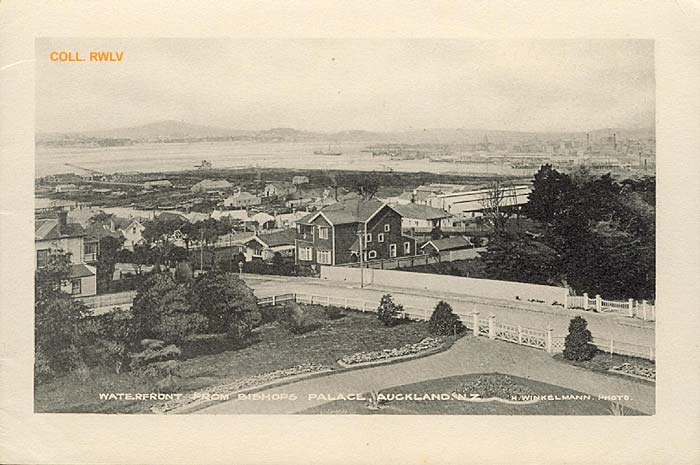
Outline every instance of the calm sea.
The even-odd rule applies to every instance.
[[[429,162],[425,160],[391,160],[387,157],[372,157],[372,153],[362,152],[372,143],[342,143],[331,146],[332,150],[343,152],[341,156],[316,155],[313,151],[328,150],[328,145],[305,142],[258,143],[236,142],[212,142],[214,143],[143,144],[121,147],[87,148],[55,148],[37,147],[36,153],[35,176],[40,177],[52,174],[71,172],[82,174],[86,172],[66,164],[72,164],[80,167],[107,173],[139,171],[144,172],[189,170],[205,159],[211,161],[214,169],[251,167],[270,168],[324,169],[342,169],[364,171],[393,171],[412,172],[425,171],[439,173],[464,174],[515,174],[509,167],[490,164],[462,164]]]

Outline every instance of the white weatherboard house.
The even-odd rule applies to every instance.
[[[452,215],[440,209],[414,203],[396,204],[391,206],[402,215],[402,229],[419,228],[431,228],[438,227],[443,228],[452,226]]]

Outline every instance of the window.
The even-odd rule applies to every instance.
[[[41,267],[46,266],[48,260],[49,254],[49,250],[38,250],[37,253],[37,267]]]
[[[390,232],[390,224],[385,224],[384,227],[384,231],[386,232]]]
[[[81,281],[80,279],[76,279],[71,281],[71,294],[75,295],[81,293]]]
[[[392,257],[392,258],[397,256],[397,245],[395,244],[390,244],[390,257]]]
[[[379,243],[383,243],[384,241],[384,233],[379,233],[377,237],[377,239]]]
[[[309,247],[300,247],[299,250],[299,260],[305,261],[309,261],[312,260],[312,249]]]
[[[366,239],[365,242],[367,243],[371,243],[372,241],[372,235],[371,233],[367,233],[366,235]]]
[[[377,252],[373,250],[371,252],[370,250],[368,255],[369,259],[373,259],[377,257]]]
[[[298,233],[301,233],[302,232],[302,228],[300,224],[297,224],[296,227]]]
[[[330,228],[326,227],[319,226],[319,238],[322,239],[328,239],[329,237],[329,229]]]
[[[317,256],[317,260],[319,264],[325,264],[330,265],[331,263],[331,251],[323,250],[319,250]]]
[[[411,243],[409,242],[404,242],[404,254],[410,254],[411,252]]]

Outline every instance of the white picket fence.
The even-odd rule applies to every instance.
[[[466,327],[476,335],[544,350],[549,353],[559,353],[563,351],[565,336],[553,336],[553,329],[541,329],[519,326],[496,321],[496,317],[492,315],[487,318],[481,318],[480,312],[463,313],[455,312]],[[307,304],[328,305],[357,310],[364,312],[376,312],[378,305],[377,301],[322,295],[297,293],[279,294],[258,299],[258,304],[264,306],[275,305],[290,301],[294,301]],[[654,347],[643,346],[622,341],[594,337],[592,341],[601,351],[644,358],[654,360],[655,354]],[[432,313],[432,309],[405,306],[402,316],[413,319],[427,321]]]
[[[640,302],[630,299],[623,301],[606,300],[597,295],[591,299],[586,292],[581,296],[565,296],[564,307],[569,309],[594,310],[600,313],[614,313],[634,318],[642,319],[645,321],[655,321],[656,317],[655,310],[655,305],[649,304],[645,299]]]

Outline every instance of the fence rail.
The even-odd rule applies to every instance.
[[[589,298],[588,294],[584,292],[583,296],[565,296],[564,308],[587,310],[594,310],[600,313],[613,313],[633,318],[643,319],[645,321],[655,321],[656,317],[655,306],[650,304],[644,299],[640,302],[633,299],[629,299],[625,301],[606,300],[597,295],[593,298]]]
[[[411,256],[374,260],[368,260],[363,262],[363,267],[373,269],[384,269],[389,270],[403,268],[408,268],[443,262],[451,262],[456,260],[460,260],[477,258],[480,252],[486,249],[482,248],[473,248],[467,249],[442,252],[439,255],[421,254]],[[359,262],[342,264],[336,266],[356,268],[360,266]]]
[[[546,351],[550,353],[561,353],[564,348],[565,336],[554,336],[551,328],[546,329],[530,328],[496,321],[496,317],[492,315],[488,318],[481,318],[479,312],[472,312],[468,314],[460,312],[455,312],[465,326],[472,331],[475,336],[483,336],[494,339],[526,346]],[[269,296],[258,299],[258,305],[275,305],[290,301],[328,306],[330,305],[367,312],[377,312],[378,303],[374,301],[314,294],[295,293]],[[593,338],[591,343],[597,346],[599,350],[606,352],[645,358],[654,360],[655,354],[655,348],[622,341],[600,338]],[[406,306],[402,316],[418,320],[427,321],[432,313],[432,309]]]
[[[88,307],[92,309],[97,309],[106,307],[110,307],[122,305],[131,305],[136,294],[136,291],[126,291],[126,292],[107,294],[77,298],[80,300]]]

